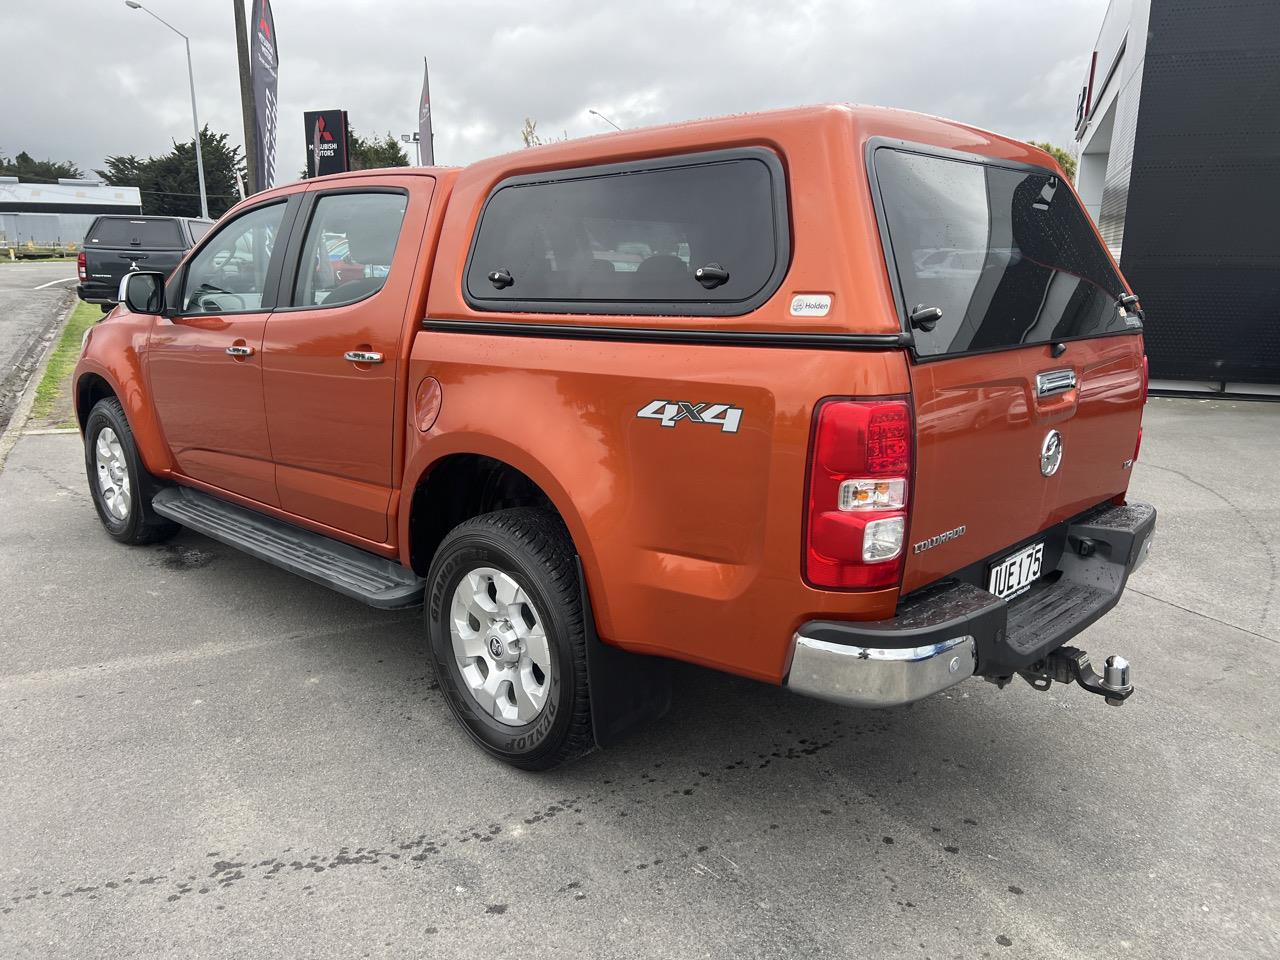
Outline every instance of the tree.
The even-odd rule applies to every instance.
[[[82,171],[72,163],[64,161],[42,160],[38,161],[22,150],[11,160],[0,153],[0,176],[15,176],[22,182],[53,182],[61,178],[80,179],[84,176]]]
[[[566,130],[561,138],[544,138],[536,132],[537,121],[526,117],[521,132],[521,138],[526,148],[544,145],[569,139]]]
[[[366,139],[355,133],[354,129],[349,128],[349,161],[351,170],[361,170],[385,167],[398,167],[409,166],[409,159],[398,141],[389,131],[381,138],[374,136]]]
[[[1076,158],[1065,149],[1046,142],[1031,141],[1031,145],[1050,153],[1063,169],[1069,179],[1074,181],[1077,167]]]
[[[140,158],[133,155],[107,157],[104,168],[96,171],[101,178],[111,185],[135,186],[141,190],[143,214],[178,216],[200,216],[199,183],[193,141],[174,143],[173,151],[157,157]],[[201,146],[210,216],[217,219],[241,198],[235,175],[248,176],[239,145],[229,144],[227,134],[212,134],[206,125],[201,132]]]

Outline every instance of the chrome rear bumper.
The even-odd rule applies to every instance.
[[[1110,610],[1119,601],[1130,573],[1148,557],[1157,513],[1150,505],[1134,502],[1121,506],[1103,505],[1068,523],[1065,548],[1056,570],[1042,578],[1023,595],[1006,601],[969,582],[949,580],[911,595],[900,604],[893,618],[879,621],[812,621],[802,624],[794,635],[786,685],[799,693],[860,707],[885,707],[914,702],[976,675],[1004,680],[1018,673],[1043,674],[1045,658]]]
[[[976,644],[973,636],[963,635],[928,645],[904,648],[881,648],[835,643],[796,633],[787,686],[798,693],[858,707],[880,708],[909,703],[939,692],[972,676],[976,665]]]

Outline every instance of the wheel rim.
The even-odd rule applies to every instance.
[[[509,726],[521,726],[533,722],[544,708],[552,679],[553,667],[542,617],[526,593],[511,576],[495,568],[479,567],[465,574],[454,590],[450,612],[450,629],[454,654],[464,685],[481,710],[499,722]]]
[[[94,449],[98,489],[101,501],[107,513],[113,520],[122,522],[128,519],[130,508],[130,497],[131,485],[128,466],[121,443],[112,427],[103,427],[97,436]]]

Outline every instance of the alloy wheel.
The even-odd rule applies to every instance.
[[[454,656],[466,688],[483,712],[507,726],[524,726],[534,721],[543,710],[551,685],[553,666],[542,617],[527,594],[510,575],[491,567],[477,567],[464,575],[453,592],[449,621]]]

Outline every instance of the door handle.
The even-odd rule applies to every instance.
[[[1036,374],[1036,390],[1038,398],[1052,394],[1066,391],[1076,387],[1077,381],[1075,370],[1071,368],[1057,369]]]
[[[375,364],[383,362],[383,353],[355,350],[344,353],[344,359],[354,363],[360,363]]]
[[[235,357],[247,357],[253,355],[255,351],[252,346],[242,345],[233,345],[227,347],[225,351],[228,355]]]

